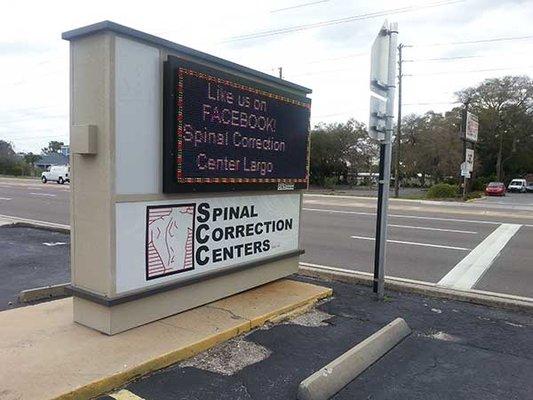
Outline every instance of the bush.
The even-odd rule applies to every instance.
[[[336,177],[332,176],[333,177],[325,177],[324,180],[324,187],[327,189],[335,189],[336,186],[338,181]]]
[[[467,200],[480,198],[484,195],[484,192],[480,191],[476,191],[472,192],[469,192],[467,196]]]
[[[458,192],[458,186],[445,183],[441,183],[434,185],[428,190],[427,194],[427,198],[453,198],[457,196]]]

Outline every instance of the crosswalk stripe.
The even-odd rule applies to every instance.
[[[475,248],[438,282],[438,286],[443,286],[465,290],[472,288],[481,278],[490,267],[503,249],[509,241],[522,226],[518,224],[503,224],[495,230]]]

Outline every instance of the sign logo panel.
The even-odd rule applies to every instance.
[[[116,274],[117,294],[161,284],[185,280],[198,275],[204,276],[237,265],[245,265],[298,251],[300,193],[278,193],[264,195],[188,198],[187,202],[166,200],[147,202],[120,203],[116,204],[117,230],[123,234],[117,236],[117,269]]]
[[[183,205],[153,206],[147,206],[146,231],[146,279],[149,280],[194,269],[194,246],[195,204],[185,204]]]

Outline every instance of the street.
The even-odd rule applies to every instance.
[[[533,260],[530,247],[533,242],[533,194],[509,194],[505,197],[486,198],[466,203],[391,199],[390,208],[386,271],[388,276],[435,283],[464,290],[475,289],[533,298],[533,289],[529,283],[533,280]],[[306,251],[301,262],[366,272],[373,272],[373,265],[376,199],[350,196],[334,196],[305,194],[302,218],[301,246]],[[52,183],[43,184],[39,181],[1,178],[0,183],[0,215],[65,224],[69,224],[69,186]]]
[[[13,217],[63,224],[69,224],[69,194],[70,192],[68,184],[62,185],[52,182],[44,184],[39,181],[41,180],[0,178],[0,217],[3,215]]]
[[[472,288],[533,298],[533,290],[529,283],[533,279],[532,260],[529,247],[533,240],[533,195],[509,194],[497,202],[488,199],[472,203],[461,203],[391,200],[390,206],[386,274],[390,276],[435,283],[441,282],[464,259],[475,251],[481,254],[476,263],[479,274],[466,277],[466,282],[455,279],[462,289]],[[306,195],[304,199],[302,245],[306,252],[302,260],[309,263],[367,272],[373,272],[375,217],[375,199],[333,196]],[[511,232],[501,229],[502,225],[509,228]],[[507,204],[497,204],[507,200]]]

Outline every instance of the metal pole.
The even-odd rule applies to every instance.
[[[398,49],[398,105],[397,128],[396,142],[395,165],[395,171],[394,194],[395,198],[399,197],[400,166],[401,142],[401,137],[402,99],[402,54],[403,44],[399,44]]]
[[[397,36],[398,32],[397,23],[392,23],[389,32],[388,86],[386,115],[387,114],[385,138],[380,144],[380,167],[379,178],[376,229],[375,254],[374,267],[374,283],[373,287],[378,299],[382,299],[384,294],[384,281],[385,251],[387,236],[387,228],[388,206],[390,183],[391,155],[391,139],[393,127],[396,68]]]
[[[466,151],[468,147],[468,144],[466,138],[466,127],[467,115],[469,103],[469,101],[465,101],[465,107],[463,111],[462,122],[461,120],[462,125],[462,129],[463,135],[462,134],[463,146],[463,162],[466,162]],[[467,199],[468,191],[467,187],[468,181],[468,177],[467,179],[466,174],[463,178],[463,190],[462,197],[465,202]]]
[[[283,77],[283,69],[282,67],[278,67],[279,77],[281,80]]]

